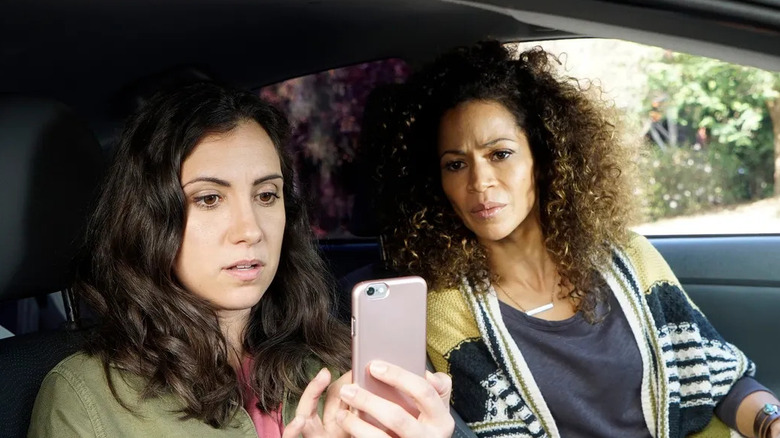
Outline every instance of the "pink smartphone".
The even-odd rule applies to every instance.
[[[425,376],[426,346],[426,305],[427,284],[420,276],[404,277],[366,281],[356,284],[352,291],[352,360],[353,382],[375,394],[399,405],[415,416],[419,414],[415,404],[410,398],[388,385],[372,377],[368,370],[368,365],[371,360],[379,359],[401,367],[420,376]],[[369,415],[361,413],[361,418],[370,423],[385,430],[378,422]]]

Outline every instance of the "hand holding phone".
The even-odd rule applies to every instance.
[[[422,377],[425,377],[426,313],[426,303],[427,285],[421,277],[412,276],[360,282],[352,290],[353,382],[372,393],[397,404],[416,417],[419,413],[414,401],[394,388],[374,378],[367,369],[371,360],[380,360],[396,365]],[[370,423],[385,430],[380,423],[367,414],[361,413],[361,418]]]

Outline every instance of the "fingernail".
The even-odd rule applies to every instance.
[[[347,415],[347,411],[343,410],[340,410],[336,415],[336,419],[338,424],[343,423],[343,422]]]
[[[327,369],[326,368],[322,368],[315,377],[315,378],[319,378],[319,377],[323,376]]]
[[[354,397],[355,397],[357,390],[355,386],[350,384],[351,385],[346,385],[341,388],[340,393],[341,397],[344,398],[350,399]]]
[[[372,374],[382,374],[386,372],[387,371],[387,367],[384,363],[378,362],[372,362],[370,366],[370,370]]]

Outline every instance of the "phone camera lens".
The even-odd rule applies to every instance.
[[[366,292],[368,296],[373,296],[375,292],[375,288],[373,287],[369,287]]]

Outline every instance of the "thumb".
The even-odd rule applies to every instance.
[[[449,404],[449,399],[451,394],[452,386],[452,381],[449,375],[440,372],[434,373],[436,374],[426,371],[426,380],[432,385],[439,395],[442,400],[447,404]]]

